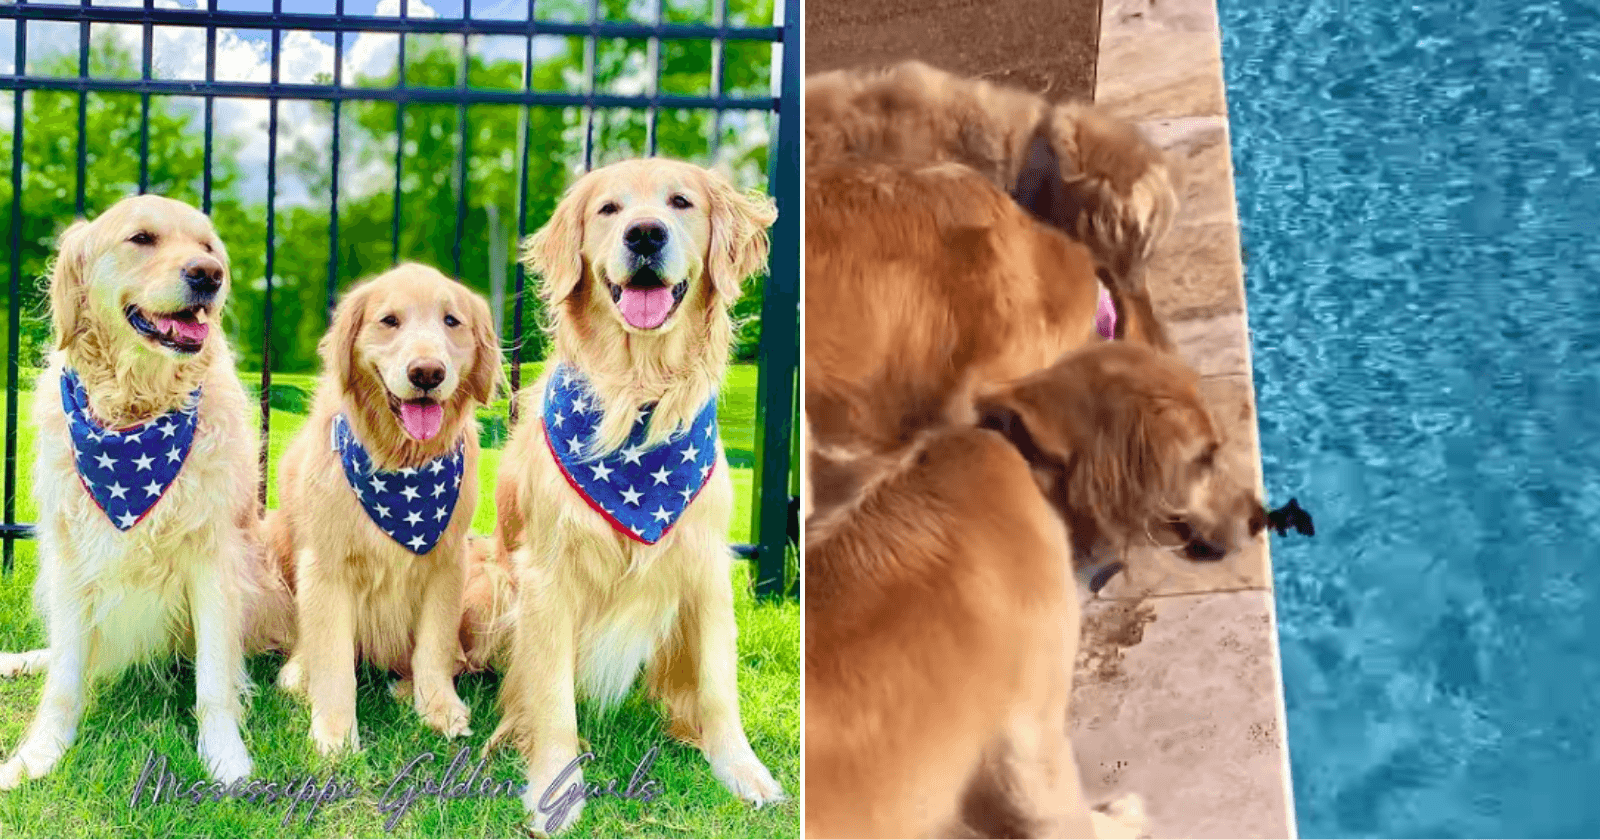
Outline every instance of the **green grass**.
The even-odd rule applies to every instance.
[[[366,668],[359,673],[358,715],[363,751],[335,761],[320,757],[309,742],[309,710],[272,687],[281,657],[259,655],[248,663],[256,687],[243,726],[259,779],[286,783],[314,775],[320,788],[336,776],[338,787],[360,786],[358,795],[322,806],[307,818],[307,807],[237,801],[153,804],[148,794],[135,806],[129,800],[150,754],[167,757],[169,769],[186,782],[205,778],[195,748],[192,669],[181,661],[159,662],[96,687],[74,745],[51,775],[0,795],[0,836],[128,836],[171,837],[320,836],[489,837],[522,836],[523,808],[515,798],[450,800],[423,795],[389,832],[378,802],[411,760],[429,752],[435,757],[410,775],[415,784],[442,774],[461,745],[471,748],[465,779],[496,722],[497,675],[471,675],[458,680],[459,692],[472,710],[474,735],[452,744],[423,725],[408,705],[390,698],[386,675]],[[661,748],[647,775],[659,783],[660,796],[647,803],[610,797],[589,802],[570,836],[629,837],[798,837],[800,621],[798,603],[759,601],[752,596],[747,564],[738,562],[734,576],[739,629],[739,683],[744,724],[755,751],[793,798],[776,806],[752,810],[722,788],[699,753],[667,738],[665,715],[637,689],[621,706],[603,714],[581,705],[578,728],[597,758],[585,768],[586,781],[625,788],[638,763],[655,745]],[[738,454],[753,451],[756,373],[753,365],[730,370],[720,416],[739,501],[729,540],[748,541],[751,470]],[[29,597],[36,566],[32,541],[18,542],[16,573],[0,582],[0,651],[39,647],[46,641]],[[0,755],[18,744],[38,702],[42,677],[0,682]],[[19,519],[33,522],[37,512],[30,491],[33,434],[24,421],[19,442]],[[500,451],[486,448],[480,467],[481,496],[473,530],[487,534],[495,520],[491,493]],[[305,415],[276,408],[271,415],[270,462],[274,466]],[[480,777],[521,783],[520,760],[506,750],[493,757]],[[311,376],[275,375],[273,405],[291,406],[295,397],[277,395],[278,388],[312,390]],[[26,419],[31,392],[22,393],[21,416]],[[269,504],[275,504],[276,488],[269,483]]]

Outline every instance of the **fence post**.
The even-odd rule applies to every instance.
[[[782,39],[782,72],[778,116],[778,142],[769,162],[772,191],[780,211],[773,229],[769,276],[761,313],[762,333],[757,397],[754,498],[752,531],[756,548],[756,592],[762,596],[781,596],[786,590],[784,578],[787,542],[789,475],[799,349],[799,294],[801,187],[800,159],[801,51],[801,5],[799,0],[785,0]]]

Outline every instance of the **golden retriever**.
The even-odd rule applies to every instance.
[[[294,592],[298,622],[293,654],[278,676],[281,688],[308,693],[312,714],[311,737],[322,754],[358,748],[355,662],[362,659],[410,680],[413,706],[426,724],[450,738],[469,733],[469,711],[455,690],[468,532],[477,501],[478,432],[473,409],[491,400],[501,379],[500,348],[488,305],[481,296],[429,267],[406,263],[350,290],[340,302],[320,347],[324,368],[310,417],[285,452],[280,474],[281,525],[288,533],[267,536]]]
[[[812,503],[825,505],[838,477],[836,466],[860,457],[893,451],[946,409],[946,402],[969,377],[980,382],[1005,382],[1045,367],[1066,351],[1097,340],[1094,323],[1098,290],[1092,256],[1085,247],[1032,217],[989,180],[965,165],[851,161],[808,166],[806,175],[805,294],[806,314],[806,408]]]
[[[626,694],[643,664],[652,695],[665,702],[676,735],[700,746],[720,782],[743,799],[759,804],[779,799],[783,791],[749,746],[740,718],[728,527],[733,507],[733,486],[714,425],[715,398],[729,359],[732,328],[729,311],[746,277],[764,267],[768,251],[766,230],[777,214],[769,198],[739,194],[723,177],[695,165],[664,159],[624,161],[586,174],[570,188],[546,225],[525,243],[524,261],[538,275],[552,325],[553,346],[544,377],[522,395],[520,423],[504,454],[497,488],[499,553],[514,556],[517,607],[513,652],[500,697],[504,715],[493,740],[510,739],[527,761],[528,788],[523,799],[535,830],[555,833],[578,819],[581,802],[565,808],[570,792],[582,797],[582,772],[562,774],[578,755],[575,696],[579,690],[605,707]],[[634,475],[653,459],[663,462],[655,473]]]
[[[1067,709],[1080,623],[1069,548],[1085,524],[1141,539],[1152,520],[1190,522],[1209,555],[1241,545],[1262,528],[1264,513],[1252,490],[1232,483],[1213,461],[1221,441],[1200,397],[1195,373],[1173,358],[1134,343],[1093,344],[1017,382],[988,389],[968,412],[977,421],[932,427],[909,447],[900,461],[871,475],[858,494],[807,519],[806,578],[806,834],[817,837],[1028,836],[1055,837],[1136,836],[1141,818],[1137,798],[1126,798],[1102,814],[1086,805],[1070,747]]]
[[[218,326],[230,287],[227,252],[208,218],[185,203],[149,195],[121,200],[91,222],[78,221],[62,234],[49,288],[56,347],[38,380],[33,419],[38,433],[34,483],[39,509],[36,603],[48,629],[48,650],[0,655],[0,675],[47,671],[41,703],[21,745],[0,768],[0,790],[50,772],[75,738],[91,680],[114,675],[136,662],[178,650],[194,655],[199,753],[211,777],[228,783],[249,776],[252,765],[239,731],[244,675],[239,626],[256,510],[256,443],[232,351]]]
[[[1025,91],[956,76],[914,60],[882,69],[833,71],[809,76],[806,83],[806,159],[808,168],[853,157],[926,163],[948,161],[970,165],[1042,219],[1087,243],[1098,261],[1117,314],[1117,336],[1141,341],[1167,351],[1173,348],[1153,310],[1144,281],[1144,267],[1173,222],[1178,200],[1162,152],[1146,140],[1136,127],[1084,102],[1054,103]]]

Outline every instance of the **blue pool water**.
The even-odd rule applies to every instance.
[[[1221,23],[1267,489],[1274,504],[1296,495],[1317,520],[1317,537],[1277,539],[1273,550],[1297,819],[1301,836],[1478,837],[1600,836],[1600,40],[1600,3],[1486,0],[1221,0]]]

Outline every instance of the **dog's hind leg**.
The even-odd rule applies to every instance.
[[[49,649],[38,649],[20,653],[0,653],[0,678],[12,678],[22,676],[29,676],[46,672],[49,656]]]

